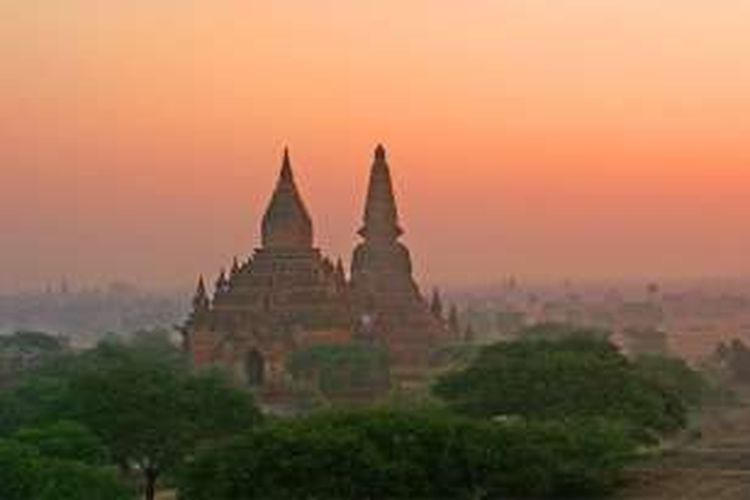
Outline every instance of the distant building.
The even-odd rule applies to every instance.
[[[388,351],[392,371],[399,380],[407,381],[425,372],[433,348],[450,336],[445,325],[434,317],[412,276],[412,266],[408,248],[398,240],[403,231],[400,227],[385,150],[378,145],[372,167],[363,226],[358,233],[365,239],[354,250],[349,281],[340,260],[335,264],[314,246],[313,223],[295,183],[289,154],[285,150],[279,178],[262,222],[262,245],[243,263],[234,262],[229,273],[221,273],[211,297],[201,277],[193,302],[193,310],[183,329],[185,343],[194,363],[199,366],[218,364],[230,368],[240,380],[269,394],[282,390],[290,383],[285,364],[291,353],[314,345],[362,343],[384,348]]]

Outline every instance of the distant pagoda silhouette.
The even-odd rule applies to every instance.
[[[376,345],[387,349],[390,356],[391,369],[397,380],[406,382],[419,379],[426,370],[434,347],[450,337],[445,324],[432,313],[412,276],[412,266],[409,250],[399,240],[402,233],[385,149],[379,145],[375,151],[365,209],[364,223],[358,234],[364,239],[355,249],[351,267],[351,281],[347,281],[341,260],[335,264],[314,247],[313,223],[295,182],[288,150],[284,151],[280,174],[261,224],[261,245],[245,263],[234,260],[229,273],[220,272],[212,298],[207,292],[203,278],[199,280],[191,314],[183,328],[186,347],[196,365],[220,364],[227,367],[248,385],[259,387],[268,393],[281,389],[288,381],[285,363],[292,352],[314,345],[359,343]]]

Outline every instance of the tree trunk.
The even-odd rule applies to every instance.
[[[147,468],[144,473],[145,475],[145,500],[154,500],[156,492],[156,485],[159,473],[156,469]]]

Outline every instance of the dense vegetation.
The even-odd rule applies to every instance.
[[[67,350],[67,341],[61,337],[49,335],[42,332],[28,331],[20,331],[10,335],[0,335],[0,388],[9,384],[24,371],[41,365],[53,358],[62,354]]]
[[[127,346],[108,343],[81,354],[65,357],[32,372],[0,395],[0,436],[10,437],[60,459],[68,459],[77,465],[59,465],[74,470],[90,463],[107,462],[117,466],[123,473],[140,475],[146,498],[153,498],[157,481],[163,473],[172,471],[202,442],[223,437],[248,428],[260,421],[260,414],[249,394],[236,388],[219,373],[193,373],[180,354],[168,345]]]
[[[699,407],[712,395],[708,393],[712,390],[707,379],[701,373],[691,368],[683,359],[654,355],[644,355],[635,359],[634,366],[637,372],[647,380],[661,388],[664,392],[672,395],[680,399],[685,407],[692,408]]]
[[[63,499],[88,500],[130,500],[134,498],[133,492],[119,479],[114,469],[91,465],[75,460],[63,460],[46,455],[44,451],[14,440],[0,440],[0,497],[4,500],[59,500]]]
[[[451,408],[460,413],[478,417],[512,416],[534,419],[563,419],[571,417],[605,418],[627,424],[640,436],[645,437],[674,431],[686,425],[688,401],[664,377],[653,377],[663,373],[647,362],[648,371],[627,359],[611,344],[587,335],[551,340],[544,338],[492,345],[484,348],[470,365],[464,369],[444,375],[435,386],[435,393],[446,400]]]
[[[370,410],[350,413],[327,413],[266,425],[200,453],[187,467],[180,480],[181,497],[187,500],[284,499],[401,499],[454,498],[476,499],[517,497],[580,497],[604,493],[614,487],[620,467],[632,456],[634,444],[622,427],[599,420],[547,422],[510,421],[500,422],[481,421],[438,413],[391,412]]]
[[[432,399],[419,400],[410,392],[386,401],[381,408],[344,412],[327,411],[285,419],[263,419],[250,394],[238,388],[218,372],[196,372],[164,338],[147,332],[132,337],[130,344],[108,342],[79,354],[59,352],[0,390],[0,498],[32,500],[129,500],[137,488],[151,499],[159,482],[177,485],[182,500],[289,499],[384,499],[447,498],[464,499],[585,497],[608,493],[644,438],[652,440],[685,426],[688,409],[701,403],[706,391],[705,380],[682,361],[655,356],[627,360],[599,331],[544,325],[520,333],[521,340],[482,347],[464,345],[444,349],[438,357],[455,371],[442,375],[433,388]],[[366,388],[387,385],[387,359],[384,353],[364,346],[319,346],[299,351],[289,359],[288,370],[300,380],[311,380],[329,403]]]

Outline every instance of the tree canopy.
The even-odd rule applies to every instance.
[[[71,421],[58,421],[36,428],[24,428],[15,433],[13,437],[16,441],[33,447],[46,457],[54,459],[75,461],[91,465],[103,465],[109,463],[108,451],[100,439],[92,432],[81,424]]]
[[[583,336],[566,338],[559,340],[524,340],[516,342],[500,343],[485,347],[468,367],[442,376],[434,387],[435,394],[448,402],[450,407],[461,413],[480,417],[513,416],[540,419],[562,419],[570,417],[602,417],[625,422],[646,433],[673,431],[686,424],[686,406],[678,396],[647,377],[612,345],[604,341]]]
[[[324,413],[305,418],[281,421],[258,428],[200,453],[187,466],[179,480],[180,498],[187,500],[280,500],[317,499],[338,500],[361,499],[468,498],[479,499],[529,497],[581,497],[603,493],[612,488],[622,467],[632,456],[634,445],[622,427],[602,421],[533,422],[519,421],[502,423],[476,420],[439,413],[379,411],[370,410],[344,413]]]
[[[261,415],[250,394],[234,386],[228,378],[217,372],[194,373],[179,352],[164,346],[158,348],[105,343],[90,351],[67,358],[34,373],[12,390],[2,396],[4,406],[0,408],[0,431],[16,432],[22,427],[37,427],[51,424],[54,431],[58,433],[66,429],[54,426],[56,421],[63,419],[74,421],[91,430],[106,447],[109,457],[123,469],[132,470],[142,474],[148,498],[152,498],[157,479],[163,472],[174,469],[183,458],[203,442],[244,430],[259,422]],[[48,431],[20,431],[20,438],[27,440],[35,439],[45,446],[54,446]]]
[[[0,497],[4,500],[59,500],[64,499],[87,500],[133,500],[133,494],[125,484],[119,480],[113,470],[101,467],[88,465],[74,460],[61,460],[47,457],[37,449],[24,443],[12,440],[0,440]]]

